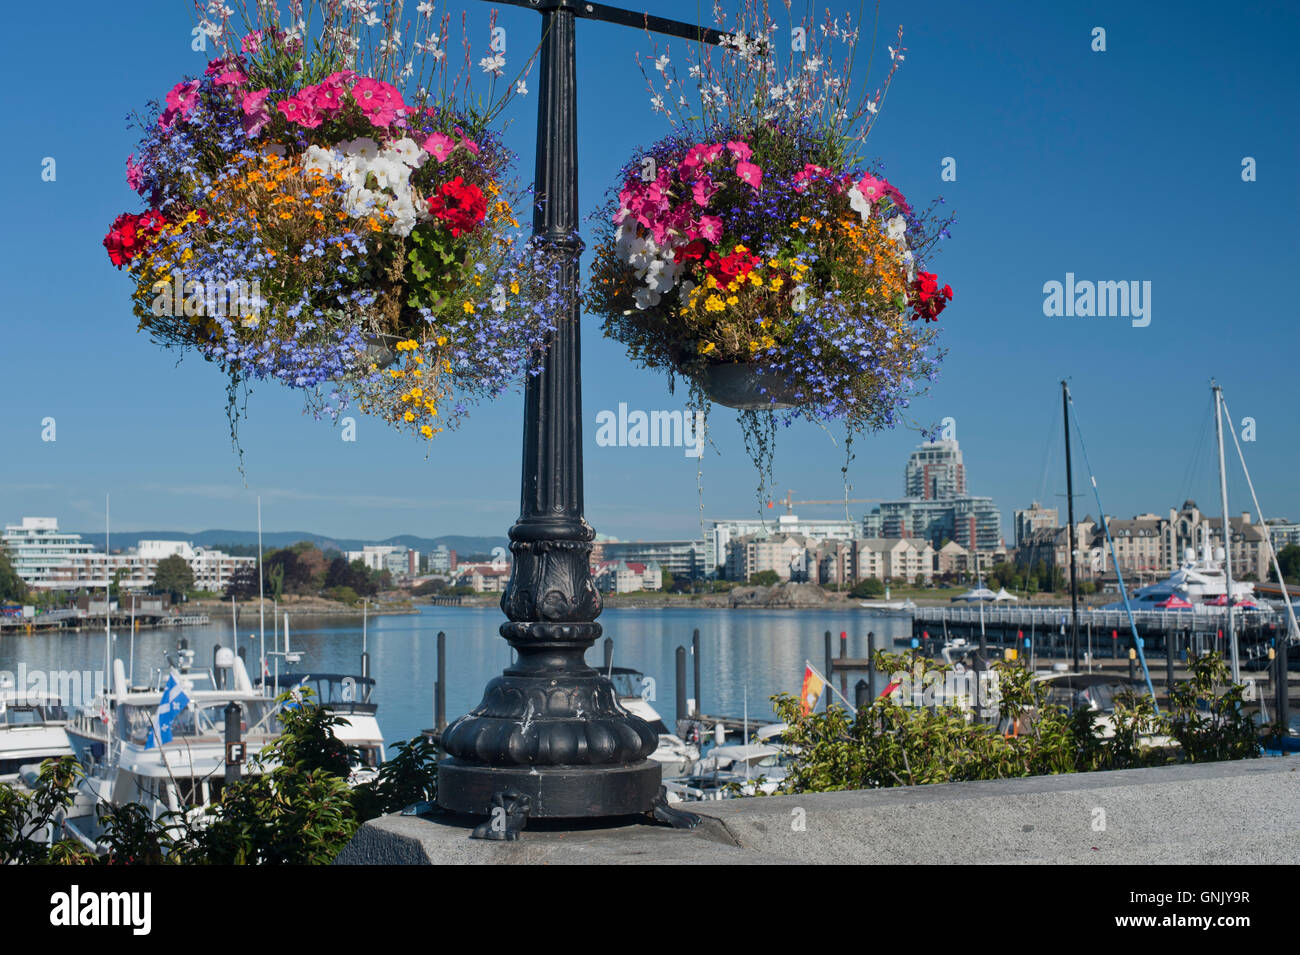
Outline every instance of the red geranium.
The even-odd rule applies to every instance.
[[[156,210],[149,210],[141,214],[123,213],[117,217],[103,242],[113,264],[119,268],[128,263],[155,239],[157,235],[167,224],[167,220]]]
[[[694,261],[698,261],[704,258],[707,250],[707,243],[701,239],[696,239],[683,246],[678,247],[674,252],[674,261],[679,263],[687,260]]]
[[[759,264],[759,259],[743,247],[738,246],[733,253],[725,257],[719,257],[716,252],[710,253],[704,264],[706,269],[721,286],[726,286],[736,279],[744,279],[755,266]]]
[[[487,202],[484,193],[476,185],[464,183],[463,178],[459,176],[441,187],[438,192],[427,200],[428,209],[431,215],[448,227],[454,237],[474,229],[486,218]]]
[[[932,273],[918,272],[912,286],[914,298],[912,320],[922,319],[927,322],[936,320],[953,296],[950,286],[946,285],[940,289],[937,284],[937,276]]]

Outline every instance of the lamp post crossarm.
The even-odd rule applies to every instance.
[[[577,18],[594,20],[642,29],[647,31],[713,45],[720,45],[731,35],[711,28],[646,13],[628,10],[603,4],[583,2],[579,0],[487,0],[491,2],[535,10],[541,12],[558,9],[570,10]]]

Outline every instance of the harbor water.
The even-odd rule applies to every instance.
[[[661,609],[608,609],[599,617],[606,636],[614,638],[614,665],[639,670],[654,682],[645,689],[650,701],[671,728],[676,715],[675,654],[678,645],[687,648],[687,696],[694,696],[690,648],[693,629],[701,631],[701,706],[706,715],[741,717],[747,701],[749,717],[757,723],[773,720],[771,697],[777,693],[799,694],[806,661],[824,670],[824,632],[832,631],[834,655],[840,655],[840,632],[848,634],[848,657],[866,657],[869,632],[874,632],[878,649],[894,650],[894,639],[911,636],[909,616],[852,608],[829,610]],[[436,676],[436,633],[446,632],[447,714],[449,722],[478,704],[485,684],[511,662],[511,649],[497,631],[504,618],[498,608],[424,606],[415,614],[370,616],[365,632],[381,725],[387,743],[409,738],[433,725],[433,688]],[[0,638],[0,671],[87,673],[86,686],[101,683],[104,663],[104,632],[86,630],[79,633],[50,633]],[[291,616],[291,646],[303,655],[293,671],[359,674],[363,639],[359,617]],[[140,630],[134,637],[135,682],[152,682],[181,637],[189,641],[196,668],[210,668],[214,645],[231,646],[231,621],[216,619],[208,625]],[[256,679],[257,620],[241,617],[239,639]],[[130,633],[125,629],[114,634],[113,655],[126,663],[131,657]],[[601,641],[587,653],[588,664],[599,666],[604,659]],[[273,629],[268,615],[265,649],[273,650]],[[862,673],[848,677],[848,697],[853,699],[853,685]],[[1300,731],[1300,713],[1291,722]]]
[[[635,668],[655,682],[647,688],[652,703],[671,727],[675,714],[675,650],[679,646],[687,647],[687,696],[693,696],[690,648],[693,629],[701,634],[701,693],[704,713],[740,717],[747,698],[750,718],[760,722],[772,720],[771,696],[781,691],[798,695],[806,660],[823,669],[825,631],[832,631],[836,656],[840,651],[839,633],[847,632],[849,657],[866,657],[868,632],[875,632],[877,646],[892,650],[893,639],[910,634],[908,617],[858,609],[826,610],[608,609],[599,617],[606,635],[614,639],[614,665]],[[388,742],[409,738],[433,724],[433,688],[436,676],[436,633],[446,632],[447,715],[450,722],[480,702],[484,685],[510,663],[511,649],[497,631],[504,618],[498,608],[424,606],[418,614],[370,616],[366,636],[381,726]],[[0,641],[0,668],[17,674],[20,663],[29,671],[102,671],[105,639],[102,630],[7,637]],[[360,618],[291,617],[291,647],[304,656],[293,670],[358,674],[363,635]],[[141,630],[134,637],[135,680],[142,683],[167,666],[164,654],[175,649],[179,637],[188,640],[197,668],[210,668],[215,644],[231,646],[231,621],[216,619],[209,625]],[[257,621],[241,617],[239,639],[254,679],[258,652]],[[113,655],[127,662],[131,655],[130,633],[115,631]],[[590,665],[599,666],[604,658],[600,641],[586,654]],[[272,650],[272,628],[268,614],[265,648]],[[849,678],[849,698],[857,674]]]

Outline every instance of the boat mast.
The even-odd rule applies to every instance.
[[[1073,507],[1074,500],[1072,478],[1071,447],[1069,420],[1069,394],[1067,381],[1061,380],[1062,392],[1067,492],[1068,538],[1072,628],[1071,639],[1074,671],[1079,671],[1078,592],[1076,570],[1076,543],[1075,536],[1076,528]]]
[[[1288,640],[1300,639],[1300,628],[1278,560],[1276,551],[1269,540],[1268,549],[1272,565],[1280,585],[1288,617]],[[1235,429],[1229,429],[1235,445],[1260,526],[1264,528],[1267,536],[1267,522],[1262,512],[1244,456]],[[1226,399],[1222,399],[1224,412],[1229,421],[1233,420],[1226,403]]]
[[[260,505],[260,494],[257,499],[258,541],[258,554],[257,569],[259,580],[259,646],[260,662],[264,664],[265,658],[264,607],[264,582],[263,566],[261,504]],[[263,672],[259,672],[259,679],[263,677]],[[236,649],[238,645],[236,633]]]
[[[113,681],[111,639],[110,576],[110,498],[106,493],[105,514],[105,560],[104,565],[105,575],[105,687],[112,687]],[[111,696],[105,701],[107,738],[108,744],[105,748],[106,755],[113,738],[113,709]]]
[[[1222,427],[1222,397],[1220,387],[1212,380],[1212,387],[1215,403],[1215,422],[1218,451],[1219,478],[1223,511],[1224,565],[1226,596],[1226,621],[1227,635],[1231,658],[1231,671],[1234,684],[1240,683],[1240,665],[1237,640],[1234,624],[1232,567],[1231,556],[1231,536]]]

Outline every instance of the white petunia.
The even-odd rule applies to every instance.
[[[871,200],[863,194],[855,183],[848,191],[848,195],[852,209],[858,212],[863,222],[868,222],[871,208]]]
[[[340,148],[344,155],[368,162],[378,157],[379,147],[376,141],[368,137],[358,137],[358,138],[340,143]]]
[[[906,225],[906,221],[902,215],[897,215],[888,221],[886,228],[886,235],[897,244],[905,241]]]
[[[645,310],[658,305],[661,299],[661,295],[647,288],[639,288],[634,293],[634,299],[638,309]]]
[[[305,172],[314,170],[323,173],[330,173],[336,168],[339,162],[339,156],[332,150],[315,145],[310,145],[304,155],[304,161],[303,168]]]
[[[427,156],[414,141],[407,136],[393,143],[385,151],[407,166],[413,168],[420,168],[427,159]]]

